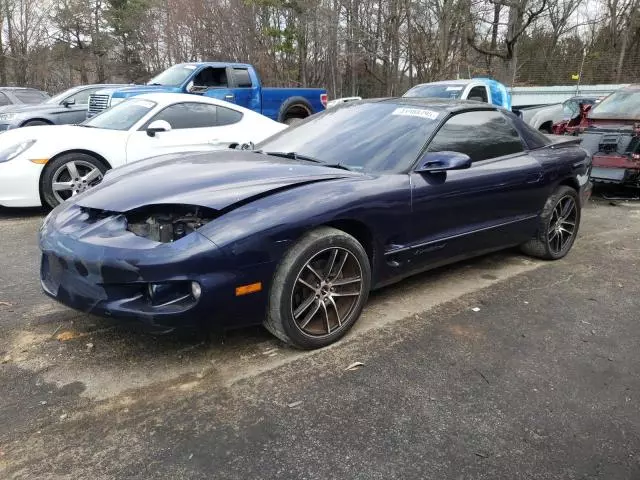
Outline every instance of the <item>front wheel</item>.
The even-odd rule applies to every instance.
[[[539,220],[539,226],[536,236],[521,246],[522,251],[527,254],[541,259],[554,260],[562,258],[569,252],[573,245],[578,232],[581,216],[581,209],[578,194],[575,189],[567,186],[561,186],[548,198]]]
[[[331,344],[343,336],[358,319],[368,298],[371,281],[371,273],[368,257],[362,245],[352,236],[340,230],[328,227],[322,227],[307,234],[290,249],[277,269],[271,290],[265,327],[277,337],[287,343],[303,349],[319,348]]]
[[[96,185],[101,182],[104,174],[107,170],[107,166],[101,161],[91,155],[83,153],[68,153],[58,157],[47,165],[41,179],[41,188],[43,200],[46,206],[53,208],[64,201]]]

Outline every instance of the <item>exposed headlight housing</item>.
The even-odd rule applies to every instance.
[[[35,144],[36,140],[25,140],[25,141],[0,149],[0,163],[6,162],[11,160],[15,158],[24,152],[28,149],[34,144]]]
[[[1,113],[0,116],[0,121],[10,121],[14,119],[17,115],[17,113]]]
[[[110,99],[109,106],[113,106],[118,104],[124,101],[125,99],[126,98],[115,97],[111,97]]]

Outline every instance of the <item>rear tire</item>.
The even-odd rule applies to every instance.
[[[84,153],[75,152],[61,155],[48,163],[41,177],[40,186],[43,203],[50,208],[54,208],[63,201],[100,183],[104,174],[108,169],[104,162],[91,155]],[[59,186],[64,183],[69,185],[69,190],[60,190]]]
[[[371,271],[368,257],[362,245],[352,236],[335,228],[321,227],[303,236],[286,254],[277,269],[273,279],[264,326],[274,335],[286,343],[302,349],[310,349],[324,347],[343,337],[358,319],[368,298],[371,282]]]
[[[581,208],[578,194],[575,189],[564,185],[558,187],[547,200],[539,220],[538,230],[536,236],[521,246],[521,250],[526,254],[538,258],[548,260],[556,260],[564,257],[571,249],[578,233],[581,216]]]

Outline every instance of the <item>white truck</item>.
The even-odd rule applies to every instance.
[[[501,106],[507,110],[511,110],[511,97],[506,87],[502,84],[490,78],[476,78],[472,79],[463,79],[433,82],[420,84],[413,87],[404,94],[403,97],[426,97],[478,101]]]

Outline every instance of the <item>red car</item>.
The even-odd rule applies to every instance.
[[[577,129],[579,134],[582,138],[582,146],[593,154],[593,165],[591,177],[594,182],[619,184],[640,187],[640,85],[631,85],[615,92],[590,109],[581,121]]]

